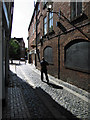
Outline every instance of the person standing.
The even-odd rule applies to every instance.
[[[46,61],[45,60],[43,56],[42,59],[40,63],[41,67],[41,79],[43,82],[43,72],[45,74],[47,82],[49,82],[48,76],[47,73],[47,66],[50,64]]]

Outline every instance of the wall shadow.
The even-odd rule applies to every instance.
[[[33,87],[24,80],[17,76],[17,75],[10,71],[9,73],[10,75],[11,80],[10,78],[9,83],[10,85],[12,81],[13,85],[14,88],[16,86],[20,88],[23,94],[23,96],[27,105],[32,118],[33,119],[41,119],[45,120],[43,119],[49,120],[47,119],[54,120],[81,120],[77,118],[72,114],[72,113],[68,111],[63,107],[60,105],[54,100],[53,100],[51,96],[47,93],[40,87],[33,88]],[[60,86],[58,86],[51,83],[47,84],[51,87],[59,89],[64,89]],[[45,109],[41,102],[42,101],[45,106],[49,106],[47,107],[48,111]],[[5,120],[5,113],[4,111],[3,117]],[[3,108],[7,110],[9,109],[7,108]],[[14,79],[11,78],[14,76]],[[10,87],[10,86],[11,85],[7,86]],[[36,97],[37,95],[38,97],[38,98]],[[49,113],[46,112],[50,111],[49,112]],[[42,84],[44,84],[43,82]],[[53,114],[54,112],[54,116]],[[55,117],[56,116],[58,117]]]

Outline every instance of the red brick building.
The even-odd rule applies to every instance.
[[[90,83],[89,84],[90,74],[90,62],[89,64],[90,58],[90,27],[90,12],[89,14],[90,8],[90,2],[85,2],[87,3],[81,2],[74,3],[72,2],[52,2],[52,7],[51,12],[47,12],[47,8],[48,2],[37,2],[34,10],[30,24],[28,30],[28,37],[29,57],[30,62],[34,63],[37,67],[39,70],[40,68],[39,55],[41,60],[43,55],[48,62],[49,62],[48,73],[55,76],[64,81],[75,85],[79,87],[88,91],[89,91],[89,87]],[[60,12],[60,22],[59,19],[59,15],[55,14]],[[37,24],[36,26],[36,22],[37,20]]]

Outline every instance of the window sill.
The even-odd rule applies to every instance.
[[[46,34],[42,36],[42,38],[46,38],[47,34]]]
[[[51,31],[49,31],[49,35],[55,34],[55,31],[53,30]]]

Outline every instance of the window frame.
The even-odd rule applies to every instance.
[[[47,17],[46,15],[43,19],[43,35],[46,35],[47,34],[47,24],[48,26],[47,21]],[[45,28],[46,28],[46,32],[45,33]],[[46,17],[46,21],[45,23],[45,19]],[[46,27],[45,27],[45,26],[46,26]]]
[[[40,10],[40,2],[38,5],[38,13]]]
[[[52,12],[49,13],[48,20],[48,28],[49,32],[52,32],[53,30],[53,12],[52,14],[53,11],[52,9]],[[51,17],[50,15],[51,13]]]
[[[71,11],[71,15],[70,16],[72,21],[73,20],[81,16],[82,13],[82,2],[78,2],[78,0],[71,0],[70,6],[72,7],[70,8],[71,9],[70,11]],[[81,4],[80,7],[78,7],[80,3]],[[78,10],[78,9],[80,9]],[[74,15],[74,14],[76,14]],[[81,8],[80,8],[81,7]]]

